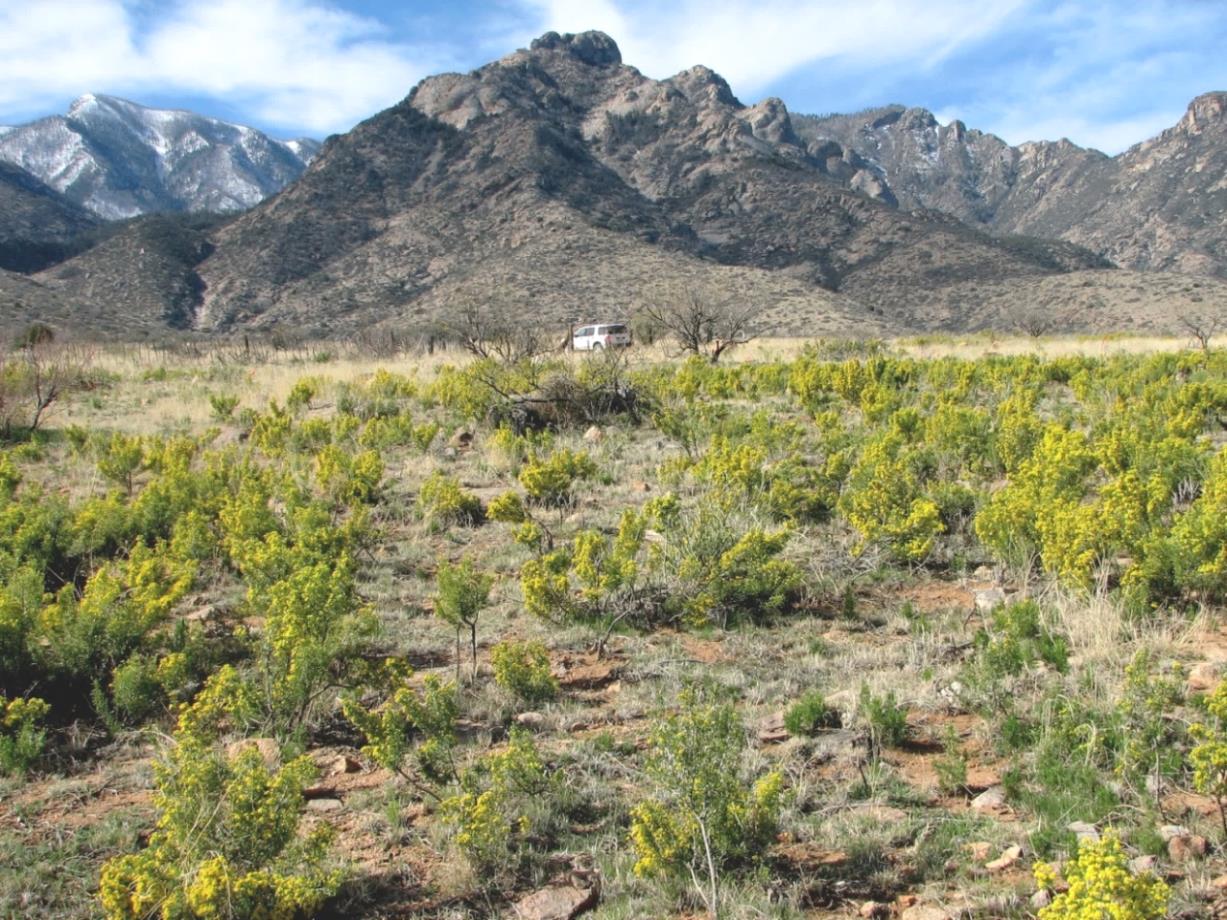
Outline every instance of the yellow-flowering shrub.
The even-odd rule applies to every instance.
[[[558,690],[558,680],[551,674],[549,654],[542,643],[533,641],[527,642],[506,641],[496,644],[491,650],[491,662],[496,684],[527,703],[534,704],[554,698]]]
[[[1127,858],[1115,833],[1108,830],[1099,841],[1085,839],[1080,842],[1078,855],[1064,864],[1063,875],[1069,889],[1056,895],[1052,902],[1038,912],[1038,920],[1103,920],[1108,917],[1123,920],[1159,920],[1166,916],[1170,890],[1164,882],[1149,872],[1135,874],[1129,869]],[[1052,867],[1044,863],[1037,863],[1034,872],[1038,887],[1051,890],[1055,887],[1057,876]]]
[[[332,831],[324,825],[304,834],[298,829],[304,804],[302,790],[316,772],[309,758],[302,756],[275,769],[251,745],[229,756],[219,740],[246,704],[242,683],[232,669],[224,669],[210,681],[196,703],[182,710],[172,747],[155,766],[157,824],[145,850],[106,861],[100,874],[99,897],[109,920],[133,920],[154,916],[171,920],[249,918],[289,918],[313,914],[339,888],[341,873],[327,864]]]
[[[713,913],[718,910],[718,888],[720,875],[758,860],[774,837],[781,805],[782,776],[775,771],[750,780],[742,764],[746,745],[746,732],[732,705],[707,702],[694,690],[686,690],[680,698],[680,711],[658,722],[652,734],[645,770],[652,783],[651,793],[632,809],[630,837],[636,856],[634,871],[639,876],[708,880],[702,887],[695,883]]]
[[[437,470],[422,483],[418,496],[418,507],[424,519],[433,527],[442,527],[450,525],[473,526],[481,523],[486,516],[480,501],[476,496],[462,488],[458,480]]]
[[[0,771],[17,776],[23,775],[36,764],[43,752],[46,736],[40,725],[50,711],[50,706],[43,700],[37,697],[19,697],[7,700],[0,695]]]
[[[528,845],[534,829],[534,816],[541,812],[540,801],[549,797],[552,781],[530,735],[525,731],[517,728],[512,730],[507,748],[487,755],[462,774],[459,791],[441,802],[440,815],[454,830],[456,843],[474,870],[494,880],[501,873],[513,868]]]
[[[554,506],[567,504],[571,501],[574,484],[579,481],[593,478],[598,470],[586,451],[574,451],[562,447],[543,459],[533,455],[520,472],[518,478],[532,502]]]

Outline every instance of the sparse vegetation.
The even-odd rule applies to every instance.
[[[1215,349],[1144,355],[913,359],[882,343],[744,363],[634,358],[614,370],[642,412],[553,414],[548,426],[519,430],[491,416],[487,373],[508,393],[550,393],[542,368],[495,362],[417,369],[319,362],[305,349],[284,366],[136,361],[96,374],[102,397],[66,392],[50,422],[0,449],[0,787],[13,821],[0,819],[0,915],[247,916],[323,913],[501,916],[543,884],[572,885],[600,900],[595,916],[803,916],[820,908],[913,896],[985,915],[1018,913],[1033,858],[1065,865],[1043,916],[1074,916],[1089,897],[1131,911],[1205,912],[1210,895],[1200,880],[1222,874],[1225,696],[1217,620],[1227,596],[1224,515],[1227,355]],[[578,356],[556,361],[560,380],[614,372]],[[1152,855],[1170,890],[1126,866],[1137,855]],[[982,869],[1015,844],[1017,870]],[[179,414],[160,423],[147,406],[174,401]],[[65,831],[91,821],[88,847]],[[988,788],[995,806],[965,805]]]

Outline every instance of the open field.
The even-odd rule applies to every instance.
[[[4,376],[8,435],[0,462],[0,917],[301,915],[440,918],[542,916],[546,896],[595,918],[1031,917],[1069,917],[1078,840],[1121,841],[1124,878],[1107,896],[1136,910],[1140,890],[1174,918],[1227,912],[1227,828],[1219,797],[1227,794],[1227,625],[1227,341],[1201,352],[1179,338],[1010,338],[970,336],[867,343],[756,340],[716,366],[653,346],[621,356],[566,355],[509,367],[444,350],[369,360],[336,343],[285,351],[168,352],[111,346],[44,356],[79,366],[34,433],[22,430],[23,370]],[[1051,893],[1038,892],[1034,867],[1055,867]]]

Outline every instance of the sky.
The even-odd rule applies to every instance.
[[[336,134],[403,98],[420,79],[432,73],[470,70],[511,52],[547,31],[603,30],[617,40],[625,62],[661,79],[699,63],[723,74],[743,103],[778,95],[794,113],[848,112],[892,102],[929,108],[944,123],[956,118],[1014,143],[1064,138],[1114,154],[1176,123],[1194,95],[1227,87],[1227,0],[739,0],[587,0],[440,0],[0,0],[0,126],[65,111],[73,99],[87,92],[114,94],[147,105],[183,108],[251,125],[282,138]]]

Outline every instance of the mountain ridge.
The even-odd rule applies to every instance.
[[[297,178],[318,149],[318,143],[307,138],[283,143],[255,129],[182,110],[151,108],[115,96],[87,93],[73,102],[66,115],[53,115],[0,131],[0,158],[30,173],[103,219],[122,219],[146,213],[172,211],[230,212],[249,208]]]
[[[371,326],[404,327],[434,323],[473,303],[559,325],[594,313],[628,315],[637,307],[692,292],[707,299],[758,302],[775,328],[793,334],[848,334],[996,328],[1018,323],[1023,310],[1044,309],[1050,329],[1171,329],[1179,312],[1227,305],[1222,282],[1115,269],[1102,253],[1140,245],[1141,231],[1109,234],[1121,210],[1083,207],[1084,226],[1035,234],[1069,215],[1058,203],[1104,193],[1106,156],[1062,141],[1014,147],[959,122],[943,126],[926,110],[890,105],[849,116],[796,116],[777,98],[745,106],[718,73],[699,65],[658,81],[623,63],[613,39],[593,32],[546,36],[476,70],[424,78],[401,102],[328,139],[298,179],[253,208],[219,222],[159,235],[143,218],[119,229],[105,244],[34,276],[41,294],[89,304],[92,317],[106,314],[105,302],[124,305],[141,329],[170,328],[210,333],[290,327],[305,334],[336,335]],[[1155,196],[1143,159],[1208,157],[1198,180],[1213,178],[1227,143],[1220,138],[1216,94],[1207,94],[1181,130],[1128,151],[1144,196]],[[1217,256],[1193,242],[1175,266],[1205,275]],[[1227,236],[1213,225],[1203,228],[1210,245]],[[1197,137],[1198,150],[1174,149],[1185,137]]]

